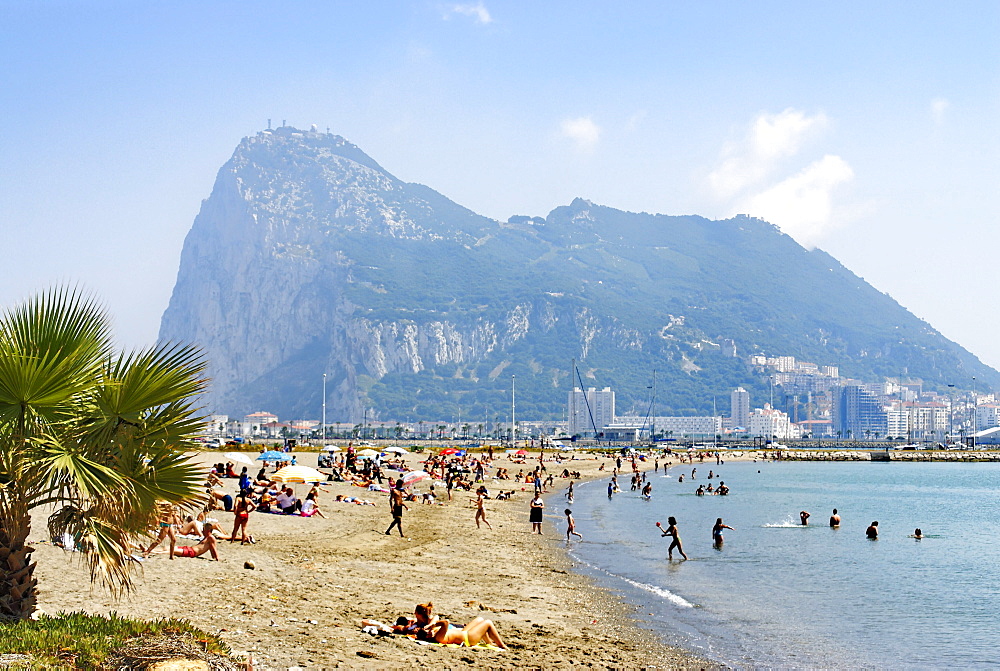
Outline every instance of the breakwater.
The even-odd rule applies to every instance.
[[[1000,451],[972,450],[867,450],[859,449],[841,450],[765,450],[744,452],[746,457],[773,460],[796,461],[888,461],[911,462],[1000,462]]]

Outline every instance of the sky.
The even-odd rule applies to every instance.
[[[348,138],[400,179],[425,184],[472,210],[503,221],[515,214],[542,216],[577,197],[625,210],[724,218],[742,212],[769,220],[806,247],[819,247],[986,362],[1000,369],[1000,313],[992,296],[1000,279],[1000,2],[629,2],[339,2],[0,0],[0,241],[0,305],[9,305],[53,284],[80,285],[107,304],[123,346],[152,344],[175,282],[183,241],[218,172],[242,138],[283,122],[306,129],[312,124]]]

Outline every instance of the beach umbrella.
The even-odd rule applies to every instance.
[[[402,479],[404,486],[408,487],[431,477],[430,474],[424,471],[411,471],[402,476]]]
[[[294,466],[287,466],[279,470],[271,476],[274,480],[284,483],[312,483],[325,481],[327,476],[315,469],[306,466],[296,465]]]
[[[224,454],[227,459],[237,463],[241,463],[249,465],[254,465],[254,461],[242,453],[232,452],[228,452]]]
[[[366,449],[357,453],[358,456],[363,457],[373,457],[379,454],[377,451],[370,449]]]
[[[438,455],[451,455],[456,454],[460,451],[454,448],[447,448],[440,451]]]
[[[269,450],[259,455],[255,460],[266,461],[282,461],[289,460],[289,457],[284,453],[273,450]]]
[[[385,450],[386,453],[404,454],[408,454],[407,450],[403,448],[394,446],[395,447],[390,447]]]
[[[521,449],[522,450],[517,450],[515,453],[516,456],[526,456],[527,454],[527,452],[525,450]]]
[[[328,452],[336,452],[340,451],[340,448],[334,445],[327,445],[323,447],[323,451]]]

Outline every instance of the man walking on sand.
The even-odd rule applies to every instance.
[[[404,508],[408,509],[404,502],[403,495],[403,480],[398,478],[393,489],[390,493],[389,502],[393,520],[389,527],[385,532],[385,535],[389,535],[393,527],[397,527],[401,537],[405,536],[402,530],[402,517]]]

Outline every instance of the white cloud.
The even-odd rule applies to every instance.
[[[456,14],[473,18],[476,23],[484,25],[493,22],[492,17],[488,10],[482,2],[479,2],[474,4],[470,3],[458,4],[451,5],[445,12],[444,18],[448,19],[451,15]]]
[[[797,154],[810,132],[825,127],[828,118],[822,113],[810,116],[799,110],[789,108],[777,114],[760,113],[751,124],[746,137],[740,142],[730,144],[725,148],[721,165],[709,175],[709,183],[718,197],[731,198],[744,189],[759,183],[772,173],[779,161]]]
[[[601,130],[599,126],[589,116],[563,120],[561,126],[561,135],[573,141],[578,150],[586,152],[593,151],[599,141]]]
[[[849,164],[839,156],[827,155],[820,160],[814,162],[797,174],[786,179],[768,189],[745,200],[737,211],[750,213],[774,224],[801,244],[808,247],[814,246],[818,240],[833,224],[832,192],[838,186],[853,179],[854,173]]]
[[[632,132],[638,129],[639,127],[648,115],[647,109],[641,109],[634,113],[626,120],[625,129],[628,132]]]
[[[946,115],[951,106],[950,101],[941,97],[932,99],[930,106],[931,116],[935,124],[942,125],[945,121]]]

